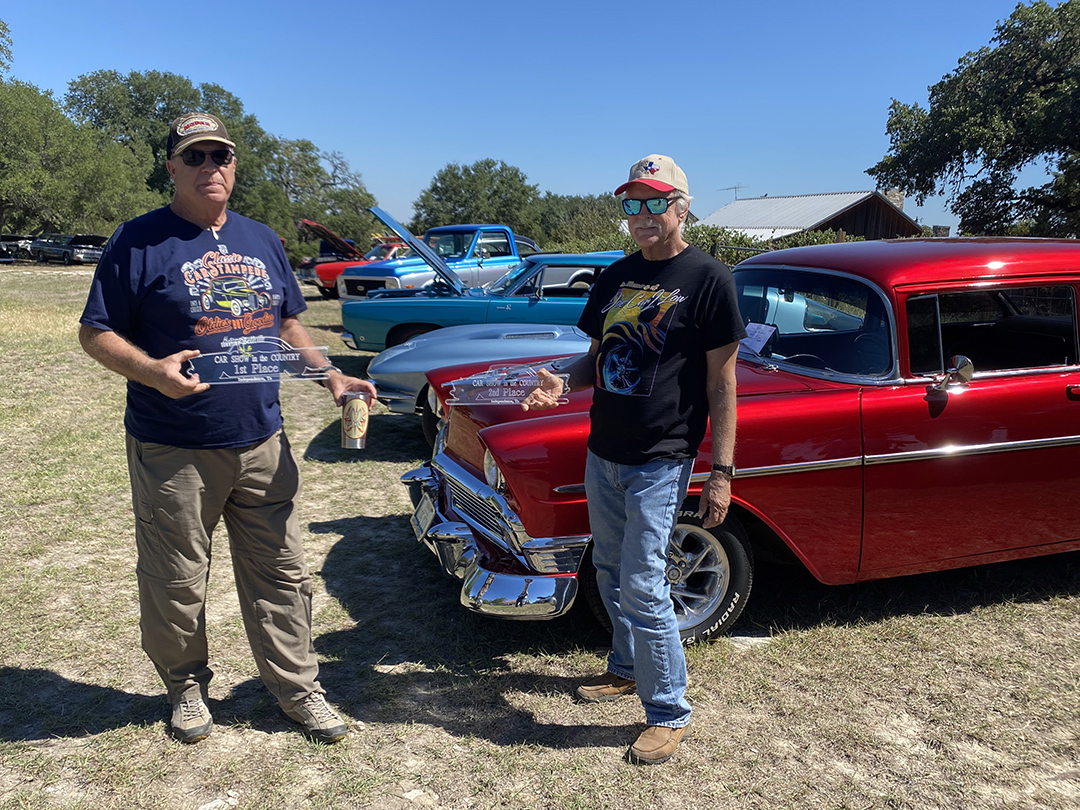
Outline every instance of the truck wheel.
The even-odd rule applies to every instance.
[[[62,261],[65,266],[70,266],[72,262],[72,258],[70,253],[64,252],[62,257]]]
[[[753,557],[746,534],[738,520],[731,514],[721,526],[704,529],[693,508],[688,505],[678,512],[676,525],[669,545],[667,578],[671,584],[671,594],[683,644],[688,645],[726,633],[740,616],[748,600],[753,580]],[[579,585],[596,618],[606,629],[611,630],[611,623],[599,593],[590,545],[579,571]]]

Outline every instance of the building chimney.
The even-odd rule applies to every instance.
[[[903,212],[905,196],[903,191],[896,187],[893,187],[881,193],[899,210]]]

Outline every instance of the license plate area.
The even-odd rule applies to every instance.
[[[435,519],[436,511],[434,500],[429,493],[424,492],[416,509],[413,515],[410,519],[410,523],[415,534],[418,540],[422,540],[427,533]]]

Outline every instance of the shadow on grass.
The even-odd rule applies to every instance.
[[[566,616],[546,622],[499,622],[467,612],[459,603],[460,582],[443,574],[434,556],[416,541],[405,516],[389,518],[359,517],[309,525],[312,532],[342,535],[327,556],[321,572],[327,588],[356,623],[351,629],[321,636],[316,643],[322,661],[320,678],[336,703],[353,718],[367,722],[426,724],[442,728],[454,736],[483,738],[500,745],[531,744],[555,748],[623,745],[632,726],[556,723],[539,721],[533,712],[514,703],[530,703],[530,695],[569,695],[582,678],[596,672],[576,672],[565,675],[515,671],[513,657],[520,654],[543,658],[605,647],[608,639],[586,610],[575,608]]]
[[[414,539],[406,516],[375,518],[361,516],[309,525],[314,533],[340,535],[319,571],[327,590],[349,614],[353,626],[317,637],[322,682],[332,699],[348,717],[365,722],[438,727],[459,738],[477,737],[499,745],[530,744],[554,749],[622,746],[641,725],[549,721],[551,714],[568,716],[562,705],[581,678],[595,671],[559,673],[558,666],[574,667],[574,655],[600,665],[608,639],[582,605],[560,619],[544,622],[507,622],[476,616],[458,604],[460,583],[442,573],[435,558]],[[913,615],[960,615],[999,603],[1035,603],[1080,593],[1080,552],[846,586],[823,586],[799,568],[760,565],[752,599],[735,632],[778,634],[823,625],[856,625]],[[168,720],[163,694],[144,695],[67,679],[47,669],[0,668],[0,741],[33,741],[90,735],[128,726],[148,726]],[[225,699],[209,701],[216,723],[277,732],[295,728],[279,714],[272,698],[256,679],[235,686]]]
[[[1080,593],[1080,551],[1062,554],[840,586],[822,585],[800,566],[760,565],[755,573],[752,597],[734,632],[777,634],[827,624],[840,625],[870,623],[893,617],[925,614],[947,616],[967,614],[977,609],[1001,603],[1035,603]]]

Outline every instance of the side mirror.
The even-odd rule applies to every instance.
[[[975,371],[972,361],[964,355],[956,355],[949,359],[949,365],[941,379],[935,379],[933,385],[934,391],[945,392],[950,385],[967,385],[971,380]]]

